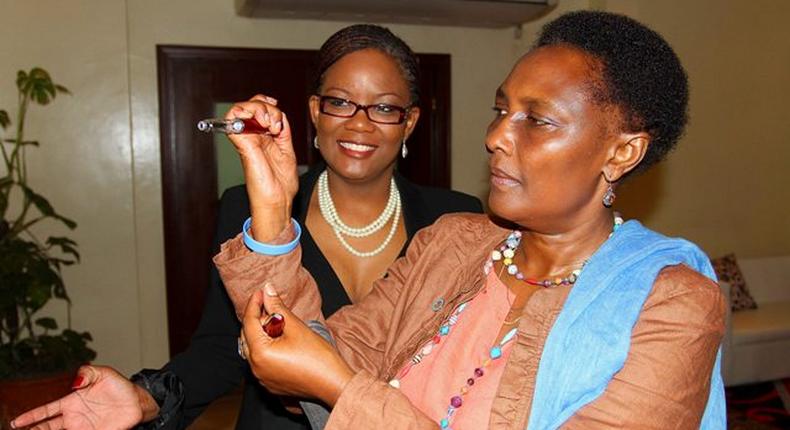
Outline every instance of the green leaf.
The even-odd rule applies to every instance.
[[[47,199],[40,195],[36,193],[31,189],[23,184],[22,186],[23,190],[28,199],[35,205],[42,215],[47,216],[51,216],[55,215],[55,211]]]
[[[61,85],[57,84],[55,84],[55,89],[60,93],[70,95],[71,93],[67,88]]]
[[[69,303],[71,303],[70,297],[68,295],[65,286],[60,278],[58,278],[54,286],[53,291],[53,295],[57,298],[64,300]]]
[[[35,324],[45,329],[52,330],[56,330],[58,327],[57,323],[55,319],[50,317],[43,317],[43,318],[36,319]]]
[[[4,129],[6,129],[11,122],[8,113],[4,110],[0,110],[0,126]]]
[[[71,254],[78,262],[80,259],[80,255],[76,248],[77,247],[77,243],[70,239],[66,237],[49,237],[47,240],[47,244],[49,247],[58,246],[64,254]],[[65,260],[60,260],[60,262],[68,265],[72,262]]]
[[[37,67],[30,70],[28,78],[28,83],[27,88],[30,90],[27,92],[32,100],[39,104],[44,105],[48,104],[56,95],[56,88],[49,74],[44,69]]]
[[[22,141],[21,144],[23,146],[29,145],[38,147],[39,146],[40,146],[38,141]],[[12,143],[16,144],[17,140],[18,139],[14,139],[8,138],[10,139],[4,139],[5,142]]]
[[[76,228],[78,224],[74,221],[70,219],[55,213],[55,214],[50,215],[54,218],[60,221],[70,229],[72,230]]]
[[[22,70],[19,70],[17,76],[16,84],[19,91],[26,94],[27,92],[28,76],[26,72]]]

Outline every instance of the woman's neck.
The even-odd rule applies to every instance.
[[[584,221],[576,223],[571,227],[560,232],[543,233],[532,230],[523,230],[519,255],[517,257],[518,266],[526,276],[545,278],[561,276],[566,276],[572,271],[581,267],[584,262],[603,244],[612,232],[614,216],[610,210],[603,210],[594,217],[589,217]]]

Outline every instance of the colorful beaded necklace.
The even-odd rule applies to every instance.
[[[491,259],[484,264],[484,271],[486,275],[492,270],[494,262],[504,258],[503,264],[509,274],[528,283],[545,287],[553,287],[559,285],[569,285],[574,284],[587,260],[583,262],[580,268],[573,271],[569,276],[552,280],[538,281],[525,278],[512,261],[521,239],[521,232],[516,230],[511,233],[500,248],[492,252]],[[480,366],[476,367],[458,394],[452,396],[445,416],[439,423],[442,429],[451,430],[450,425],[456,411],[463,406],[463,398],[475,383],[476,380],[484,376],[486,367],[502,356],[502,348],[514,339],[518,329],[514,327],[505,334],[489,351],[488,356],[482,362]],[[458,321],[460,315],[469,303],[463,303],[455,310],[440,328],[437,334],[426,343],[412,358],[389,384],[395,388],[400,388],[400,380],[404,378],[414,366],[420,363],[424,357],[430,354],[436,345],[440,344],[443,338],[449,335],[451,329]],[[618,213],[614,213],[614,222],[612,231],[609,235],[610,238],[623,222],[623,220]]]
[[[500,341],[495,344],[489,351],[488,357],[484,359],[480,366],[475,368],[471,377],[466,380],[466,384],[460,389],[460,393],[451,397],[446,415],[439,423],[442,429],[448,429],[456,410],[463,405],[463,397],[474,384],[476,379],[483,377],[485,373],[484,369],[493,361],[499,359],[502,355],[502,348],[516,337],[517,328],[514,327],[505,334]],[[421,362],[423,358],[431,353],[434,347],[440,343],[444,337],[448,336],[453,326],[457,323],[459,316],[467,306],[467,303],[463,303],[456,309],[448,319],[446,323],[441,326],[438,333],[415,354],[407,365],[398,373],[397,377],[389,381],[390,385],[396,388],[400,388],[400,380],[408,374],[410,369]]]
[[[519,247],[522,235],[520,231],[516,230],[511,232],[499,248],[492,251],[491,256],[484,266],[484,271],[487,275],[493,267],[495,261],[501,261],[505,269],[508,274],[531,285],[539,286],[547,288],[563,285],[571,285],[575,283],[588,259],[581,263],[580,267],[572,271],[568,276],[562,277],[557,277],[553,279],[538,280],[526,277],[513,262],[515,252]],[[623,218],[615,211],[612,231],[609,235],[610,238],[623,222]]]

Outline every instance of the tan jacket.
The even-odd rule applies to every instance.
[[[439,425],[413,407],[405,396],[387,383],[396,373],[438,329],[456,306],[471,299],[483,285],[483,265],[493,247],[503,240],[509,232],[494,225],[483,215],[445,215],[433,225],[418,232],[404,257],[393,264],[384,279],[377,281],[371,293],[363,300],[338,311],[327,322],[337,342],[339,352],[356,374],[339,397],[326,429],[389,428],[437,429]],[[717,285],[702,275],[684,266],[671,266],[660,272],[632,334],[632,343],[626,363],[601,396],[581,409],[562,428],[637,428],[642,429],[697,428],[708,397],[710,376],[724,328],[724,300]],[[543,289],[533,295],[524,309],[513,348],[492,407],[489,429],[525,429],[528,422],[537,368],[544,343],[570,288]],[[300,266],[301,249],[280,257],[271,257],[250,253],[238,237],[225,243],[214,260],[238,314],[242,313],[251,292],[268,282],[276,286],[284,302],[304,320],[320,319],[320,296],[309,273]]]

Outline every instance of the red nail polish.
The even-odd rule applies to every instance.
[[[275,338],[281,336],[283,332],[285,322],[284,321],[284,317],[280,314],[275,313],[270,316],[269,320],[262,326],[264,330],[270,337]]]
[[[85,378],[81,375],[77,375],[75,379],[72,384],[72,389],[77,389],[81,387],[83,383],[84,379]]]

